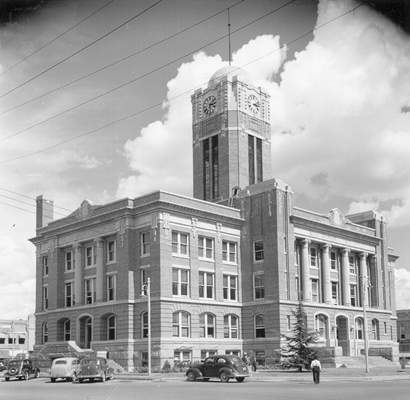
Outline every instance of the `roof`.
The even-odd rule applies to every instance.
[[[232,77],[237,76],[239,80],[245,83],[252,84],[252,81],[248,73],[244,70],[242,68],[229,65],[230,66],[225,66],[217,70],[211,77],[209,81],[209,86],[213,86],[226,77],[230,82],[234,78]]]

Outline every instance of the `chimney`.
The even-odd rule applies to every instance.
[[[53,220],[53,211],[54,207],[53,205],[53,201],[44,199],[42,195],[38,195],[36,199],[36,229],[39,229],[45,226],[50,222]]]

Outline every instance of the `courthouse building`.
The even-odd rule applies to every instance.
[[[151,282],[152,363],[160,367],[165,362],[196,360],[215,353],[234,354],[253,353],[259,362],[277,357],[282,335],[290,332],[294,321],[292,312],[301,300],[307,314],[308,329],[319,331],[320,339],[318,343],[331,357],[361,355],[363,350],[365,327],[362,310],[366,307],[370,354],[395,359],[397,355],[394,280],[394,265],[397,255],[388,247],[386,224],[382,217],[373,211],[344,216],[337,208],[323,214],[295,207],[290,186],[272,177],[271,152],[270,99],[262,88],[254,86],[244,70],[228,66],[214,73],[205,89],[199,89],[192,96],[193,142],[193,198],[160,191],[103,205],[93,205],[86,201],[68,217],[56,220],[52,217],[53,204],[39,196],[37,200],[37,234],[32,240],[37,250],[36,347],[66,344],[72,348],[109,351],[111,357],[129,370],[146,363],[148,323],[146,287],[147,277]]]

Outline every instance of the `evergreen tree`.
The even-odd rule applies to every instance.
[[[281,347],[281,356],[282,360],[281,365],[286,368],[298,368],[301,373],[303,367],[309,370],[311,361],[312,361],[316,353],[309,345],[318,341],[318,332],[307,332],[307,320],[305,311],[301,302],[300,301],[297,307],[292,313],[296,320],[293,326],[292,333],[289,335],[282,335],[286,342]]]

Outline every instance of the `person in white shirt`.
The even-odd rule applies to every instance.
[[[317,358],[316,356],[315,356],[311,363],[310,367],[311,367],[313,374],[313,380],[315,384],[319,384],[320,380],[321,363],[320,362]]]

